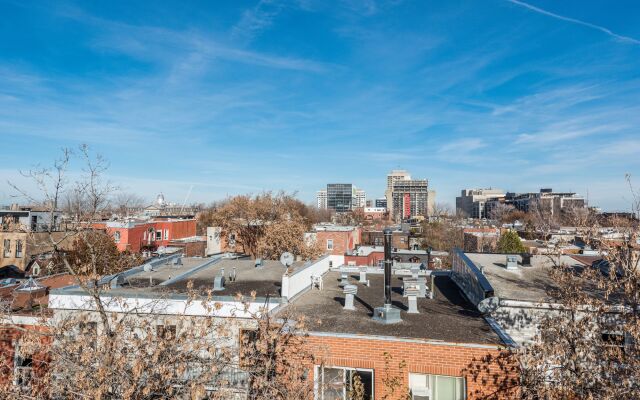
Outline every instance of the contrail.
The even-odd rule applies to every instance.
[[[526,8],[535,12],[555,18],[561,20],[577,24],[598,30],[610,36],[619,40],[629,42],[635,44],[640,44],[640,40],[633,38],[617,34],[608,29],[604,27],[587,22],[553,13],[529,4],[518,0],[506,0],[512,3]]]

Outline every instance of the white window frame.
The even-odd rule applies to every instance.
[[[120,231],[115,231],[113,237],[115,243],[118,244],[121,242],[121,235]]]
[[[162,230],[156,230],[154,233],[154,241],[161,241],[162,239]],[[158,234],[159,232],[160,236],[158,238]]]
[[[348,370],[354,371],[369,372],[371,373],[372,382],[371,387],[371,399],[375,399],[375,374],[374,369],[360,368],[346,367],[342,366],[324,365],[314,365],[314,399],[319,400],[323,400],[323,394],[322,390],[323,382],[324,377],[322,371],[324,369],[342,369],[344,374]],[[343,390],[343,399],[347,400],[346,391],[346,384]]]
[[[169,231],[170,230],[166,229],[164,231],[164,240],[169,240]]]
[[[326,244],[327,251],[328,250],[333,250],[334,248],[334,246],[333,239],[327,239]]]
[[[459,387],[460,386],[456,385],[456,391],[455,395],[457,400],[464,400],[467,398],[466,393],[467,389],[466,384],[466,380],[464,377],[443,375],[434,374],[416,373],[409,373],[409,387],[410,391],[413,390],[412,385],[412,376],[418,378],[426,377],[428,385],[426,388],[426,390],[416,394],[422,396],[427,396],[429,400],[436,400],[438,395],[437,390],[437,381],[438,377],[447,378],[453,378],[457,380],[461,380],[462,384],[461,393],[458,392]],[[411,392],[411,399],[414,399],[414,394]]]

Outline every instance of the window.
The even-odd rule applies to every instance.
[[[155,240],[159,240],[158,241],[162,240],[162,230],[159,230],[155,232]]]
[[[327,239],[327,250],[333,250],[334,246],[333,245],[333,239]]]
[[[143,240],[146,240],[147,238],[147,233],[146,229],[143,233]]]
[[[10,239],[4,239],[3,248],[4,251],[3,252],[5,258],[9,257],[11,256]]]
[[[382,237],[375,237],[374,240],[374,246],[382,246],[384,245]]]
[[[170,230],[166,229],[164,231],[164,240],[168,240],[169,238],[169,231]]]
[[[156,335],[160,338],[164,339],[169,340],[175,339],[176,335],[176,325],[157,325],[156,328]]]
[[[14,385],[19,386],[25,388],[30,386],[31,377],[32,377],[33,360],[31,356],[23,353],[19,341],[17,341],[14,346],[15,350],[14,357],[14,368],[13,381]]]
[[[412,400],[462,400],[466,399],[465,383],[464,378],[448,376],[409,373],[409,387]]]
[[[354,387],[354,383],[358,378],[363,385],[364,393],[364,399],[374,399],[373,386],[373,370],[368,370],[340,367],[332,367],[316,366],[315,385],[316,399],[321,400],[346,400],[351,398],[352,391]]]
[[[23,244],[22,240],[17,240],[16,243],[16,249],[15,254],[16,258],[21,258],[23,255]]]
[[[121,233],[119,231],[115,231],[114,234],[114,241],[116,244],[120,243],[121,239]]]
[[[606,331],[601,334],[602,341],[606,347],[617,348],[624,352],[625,344],[625,334],[622,332],[610,331]]]
[[[34,216],[31,216],[31,229],[32,231],[36,231],[37,229],[37,222],[38,218],[35,214]]]
[[[93,321],[88,322],[80,322],[78,326],[78,334],[87,337],[79,340],[86,341],[91,349],[96,350],[97,334],[97,322]]]

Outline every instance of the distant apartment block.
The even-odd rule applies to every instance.
[[[386,202],[386,206],[391,215],[394,215],[393,204],[393,187],[396,182],[410,180],[411,176],[408,171],[404,170],[392,170],[388,175],[387,173],[385,196]]]
[[[397,221],[418,216],[427,216],[429,212],[429,192],[428,181],[425,179],[414,179],[410,180],[398,180],[393,183],[391,210],[393,218]]]
[[[375,203],[374,203],[376,208],[387,208],[387,200],[384,196],[383,198],[379,198],[375,199]]]
[[[355,208],[362,208],[366,207],[366,193],[364,190],[360,189],[355,189]]]
[[[505,196],[504,190],[499,189],[489,188],[487,189],[465,189],[461,191],[461,196],[456,197],[456,211],[457,213],[468,217],[477,219],[490,218],[490,210],[491,206],[487,207],[487,202],[494,200],[499,201],[500,199],[504,200]]]
[[[508,193],[505,198],[505,203],[513,205],[517,209],[525,212],[529,212],[535,207],[549,212],[553,215],[560,215],[561,212],[577,208],[583,208],[587,206],[585,199],[573,192],[555,192],[550,188],[543,188],[538,192],[517,194],[513,193]]]
[[[348,212],[352,211],[356,208],[362,208],[366,207],[366,193],[364,190],[356,188],[355,185],[348,183],[332,183],[327,185],[326,189],[319,190],[316,195],[317,207],[320,209],[329,209],[338,212]]]
[[[320,209],[327,209],[327,191],[328,190],[324,189],[323,190],[319,190],[318,189],[316,199],[317,197],[317,208]]]

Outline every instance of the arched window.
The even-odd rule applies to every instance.
[[[120,243],[121,239],[121,235],[119,231],[115,231],[114,234],[114,239],[115,243]]]

